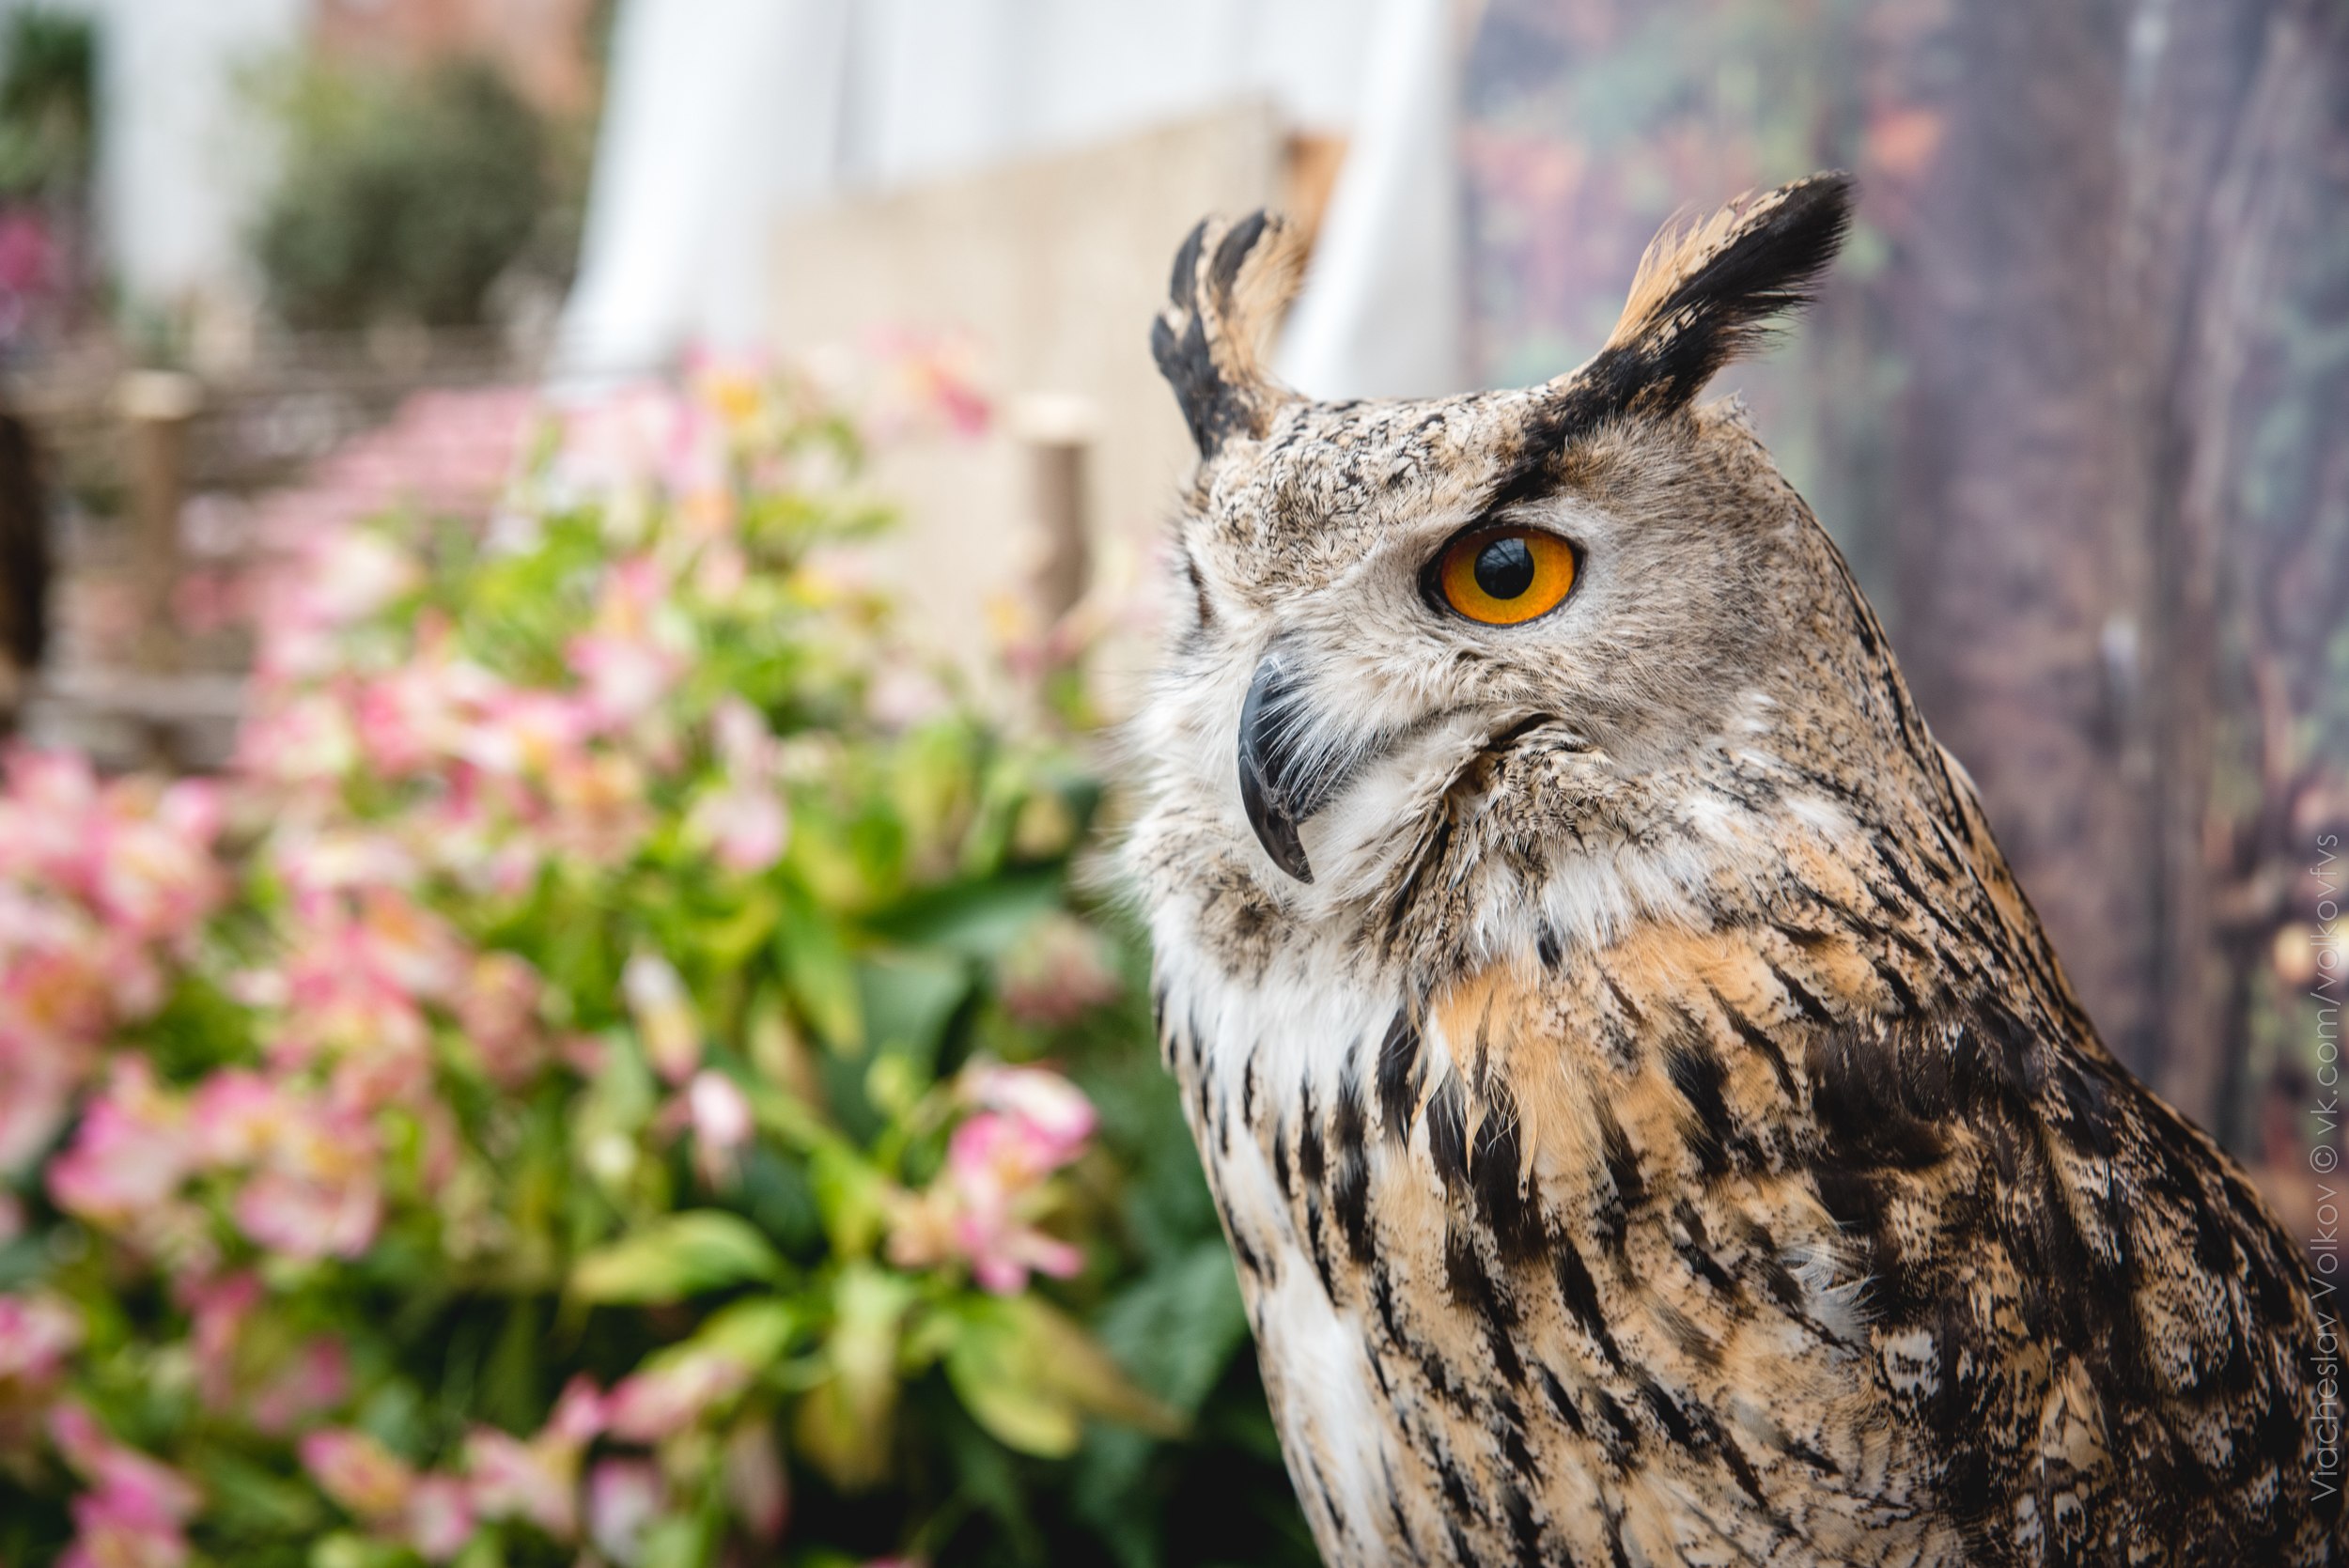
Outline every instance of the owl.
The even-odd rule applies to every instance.
[[[1697,401],[1709,378],[1807,297],[1847,229],[1850,182],[1831,173],[1797,182],[1658,236],[1597,356],[1547,385],[1421,401],[1311,402],[1267,374],[1260,343],[1295,287],[1297,246],[1277,217],[1204,223],[1181,247],[1152,345],[1199,448],[1170,551],[1173,617],[1160,668],[1133,728],[1133,820],[1122,853],[1153,934],[1159,1031],[1227,1233],[1292,1479],[1331,1564],[2268,1565],[2349,1561],[2337,1474],[2336,1328],[2304,1259],[2235,1165],[2101,1045],[1992,836],[1966,771],[1935,742],[1845,563],[1734,404]]]

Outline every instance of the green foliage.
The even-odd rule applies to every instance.
[[[290,325],[307,328],[358,328],[391,319],[443,328],[481,323],[492,284],[526,253],[557,199],[550,130],[491,66],[467,63],[438,67],[421,75],[355,74],[313,68],[282,100],[286,150],[285,172],[257,222],[253,244],[272,307]]]
[[[96,33],[90,19],[34,6],[12,13],[0,36],[0,194],[33,195],[76,187],[87,179],[94,139],[96,80]]]
[[[0,863],[0,893],[37,904],[55,945],[0,955],[0,1148],[34,1151],[0,1187],[25,1234],[0,1247],[0,1560],[50,1563],[74,1540],[101,1560],[333,1565],[792,1562],[1311,1562],[1256,1380],[1236,1283],[1174,1092],[1152,1049],[1140,941],[1069,888],[1099,792],[1074,735],[1031,692],[1018,718],[983,711],[910,657],[838,551],[873,526],[849,429],[796,384],[716,380],[698,401],[585,417],[521,486],[493,535],[399,519],[321,541],[265,627],[261,695],[227,787],[97,782],[56,758],[23,764],[0,812],[56,857]],[[109,999],[45,1046],[80,1075],[46,1111],[8,1029],[85,984]]]

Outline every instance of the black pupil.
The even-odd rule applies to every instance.
[[[1475,582],[1482,592],[1495,600],[1510,600],[1521,596],[1532,586],[1536,567],[1526,541],[1520,537],[1505,536],[1487,543],[1478,553],[1473,568]]]

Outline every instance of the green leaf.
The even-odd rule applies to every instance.
[[[907,899],[868,924],[876,933],[906,945],[937,947],[974,960],[992,960],[1010,949],[1038,918],[1063,907],[1063,878],[1058,871],[1049,869],[956,883]]]
[[[863,1051],[865,1036],[855,968],[840,928],[801,891],[794,889],[783,903],[774,935],[778,960],[793,1001],[826,1044],[838,1053],[854,1054]]]
[[[685,1344],[677,1348],[719,1352],[755,1366],[765,1366],[780,1359],[804,1321],[804,1315],[783,1298],[768,1296],[738,1301],[717,1311]]]
[[[312,1547],[309,1558],[310,1568],[398,1568],[411,1558],[405,1548],[396,1543],[372,1540],[350,1531],[337,1531],[322,1537]]]
[[[229,1530],[301,1535],[316,1532],[323,1522],[322,1509],[312,1487],[284,1479],[241,1455],[218,1448],[206,1452],[198,1461],[210,1520]]]
[[[505,1568],[506,1561],[500,1531],[492,1528],[477,1529],[472,1539],[454,1560],[454,1568]]]
[[[780,1280],[784,1262],[755,1227],[737,1216],[718,1210],[696,1210],[665,1217],[578,1261],[571,1273],[569,1289],[576,1298],[598,1304],[645,1304],[675,1301],[709,1290],[750,1281]]]
[[[758,887],[736,912],[723,921],[698,927],[698,945],[701,957],[712,968],[723,972],[740,970],[775,929],[783,912],[781,903],[770,891]]]
[[[1081,1436],[1081,1417],[1095,1415],[1161,1436],[1178,1435],[1184,1424],[1178,1414],[1134,1385],[1120,1367],[1079,1325],[1034,1296],[974,1301],[960,1312],[960,1329],[946,1351],[945,1369],[951,1385],[975,1420],[1007,1447],[1040,1457],[1064,1458],[1074,1452]]]
[[[914,1284],[904,1276],[861,1264],[845,1268],[834,1282],[833,1321],[819,1357],[826,1375],[801,1398],[793,1421],[798,1446],[836,1486],[850,1492],[873,1485],[886,1474],[894,1435],[902,1325],[915,1296]]]
[[[946,955],[917,950],[868,954],[856,965],[865,1037],[877,1050],[902,1053],[920,1065],[926,1076],[933,1069],[948,1024],[970,994],[973,976],[967,962]]]
[[[1074,1403],[1046,1383],[1027,1362],[1018,1347],[997,1333],[982,1331],[965,1335],[949,1352],[945,1364],[949,1380],[970,1414],[996,1439],[1016,1451],[1045,1458],[1064,1458],[1074,1452],[1081,1436],[1081,1413]]]
[[[713,1560],[705,1521],[692,1517],[670,1517],[654,1522],[645,1532],[638,1560],[643,1568],[695,1568]]]
[[[1119,1296],[1100,1316],[1101,1342],[1146,1387],[1178,1411],[1193,1415],[1248,1339],[1248,1325],[1227,1246],[1220,1237],[1196,1246],[1189,1254],[1157,1267]]]
[[[832,1141],[815,1149],[808,1167],[811,1188],[834,1254],[844,1259],[863,1257],[878,1244],[887,1221],[885,1179],[853,1147]]]
[[[539,1407],[542,1342],[538,1305],[531,1296],[518,1296],[510,1300],[498,1338],[482,1370],[475,1392],[478,1409],[493,1422],[517,1430],[524,1428],[534,1410]]]

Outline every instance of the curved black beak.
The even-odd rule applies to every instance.
[[[1246,697],[1240,720],[1237,754],[1241,800],[1251,827],[1268,854],[1281,869],[1301,883],[1312,883],[1314,875],[1299,836],[1299,825],[1328,792],[1321,781],[1299,776],[1297,690],[1278,651],[1267,655],[1258,666]]]

